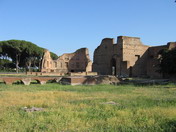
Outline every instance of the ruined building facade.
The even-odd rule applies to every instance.
[[[79,49],[75,52],[74,53],[64,54],[57,59],[58,60],[53,60],[50,55],[50,52],[47,50],[45,50],[42,61],[41,72],[49,73],[52,72],[62,73],[75,72],[91,72],[92,70],[92,63],[89,57],[89,53],[87,48],[83,48]]]
[[[157,64],[159,63],[158,60],[158,52],[163,49],[171,49],[176,47],[176,43],[174,42],[168,43],[167,45],[151,47],[149,46],[143,45],[139,38],[135,37],[119,36],[116,44],[114,41],[114,39],[110,38],[106,38],[102,40],[101,44],[95,49],[94,54],[93,71],[95,71],[102,75],[115,75],[119,76],[136,77],[152,77],[159,78],[163,76],[160,73],[156,72],[158,69]]]

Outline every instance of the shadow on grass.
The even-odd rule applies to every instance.
[[[176,120],[171,120],[167,122],[162,124],[163,125],[161,125],[164,131],[165,132],[176,132]]]

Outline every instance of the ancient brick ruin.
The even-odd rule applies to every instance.
[[[158,52],[163,49],[172,49],[176,47],[176,43],[175,42],[171,42],[166,45],[152,47],[144,45],[141,43],[140,38],[134,37],[119,36],[116,44],[114,41],[114,39],[110,38],[106,38],[102,40],[101,44],[98,46],[94,52],[93,72],[94,71],[99,73],[97,74],[104,75],[113,75],[129,77],[152,77],[159,78],[163,76],[157,72],[156,72],[158,68],[157,65],[159,63],[157,59],[158,57]]]
[[[50,55],[50,53],[47,49],[45,52],[42,61],[41,72],[44,73],[63,73],[65,74],[69,72],[91,72],[92,70],[92,61],[90,60],[89,53],[87,48],[83,48],[79,49],[75,52],[74,53],[64,54],[57,59],[58,60],[53,60]]]
[[[116,43],[115,43],[113,38],[107,38],[103,39],[100,45],[95,49],[94,54],[94,61],[92,65],[87,48],[78,49],[75,53],[64,54],[56,60],[52,60],[50,53],[47,49],[45,52],[42,61],[41,72],[42,76],[45,73],[49,75],[48,73],[54,74],[55,73],[59,73],[61,76],[69,73],[70,76],[84,76],[88,75],[93,76],[98,74],[101,75],[114,75],[122,77],[145,77],[158,78],[162,78],[162,76],[158,71],[157,73],[159,61],[158,60],[159,55],[158,52],[163,49],[167,49],[172,50],[170,49],[176,48],[176,42],[170,42],[166,45],[156,46],[151,47],[143,44],[140,40],[140,38],[136,37],[119,36]],[[92,71],[93,68],[93,73]]]

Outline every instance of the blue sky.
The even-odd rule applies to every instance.
[[[172,0],[0,0],[0,40],[18,39],[30,41],[55,53],[58,55],[73,52],[77,49],[84,47],[90,48],[89,49],[91,56],[93,56],[94,49],[99,45],[102,39],[107,37],[112,38],[116,38],[121,35],[125,36],[140,37],[142,41],[145,45],[163,45],[170,41],[176,41],[176,3]]]

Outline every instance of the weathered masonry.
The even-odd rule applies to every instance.
[[[57,73],[65,73],[63,74],[70,72],[91,72],[92,70],[92,62],[89,57],[89,53],[87,48],[80,48],[82,49],[78,49],[76,52],[72,53],[64,54],[61,56],[56,60],[52,60],[51,55],[50,57],[50,53],[47,49],[45,52],[42,61],[41,72],[46,73],[52,73],[50,72]]]
[[[110,38],[106,38],[102,40],[101,44],[95,49],[94,54],[93,71],[97,72],[102,75],[114,75],[132,77],[155,77],[159,78],[163,76],[157,72],[156,73],[157,68],[157,64],[159,63],[157,59],[158,57],[158,52],[163,49],[172,49],[176,47],[176,43],[175,42],[171,42],[166,45],[152,47],[144,45],[142,43],[139,38],[135,37],[119,36],[117,40],[117,43],[114,42],[114,39]]]

